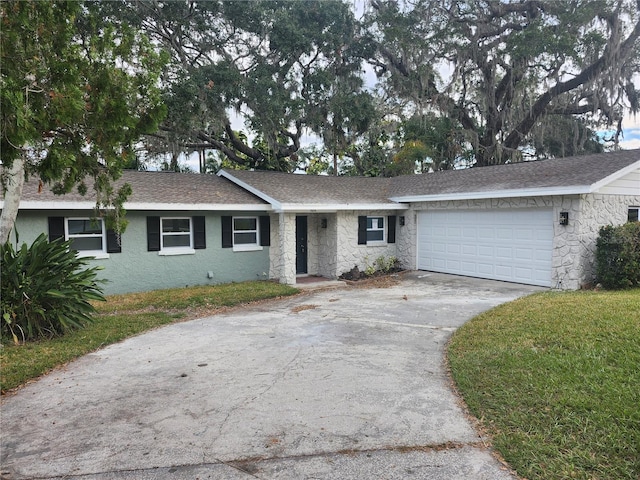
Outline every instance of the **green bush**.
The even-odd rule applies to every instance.
[[[46,236],[42,233],[29,248],[25,243],[16,251],[10,241],[0,246],[2,261],[0,303],[2,316],[0,320],[0,333],[3,338],[10,338],[17,342],[61,335],[70,330],[80,328],[92,320],[92,315],[95,311],[89,301],[94,300],[105,300],[96,279],[96,272],[100,267],[86,268],[86,259],[78,258],[76,251],[69,249],[70,243],[59,240],[49,243]]]
[[[612,289],[627,288],[640,286],[640,222],[632,222],[619,226],[606,226],[601,228],[597,242],[596,261],[596,273],[598,282],[606,288]]]

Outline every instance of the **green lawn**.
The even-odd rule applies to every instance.
[[[272,282],[258,281],[219,285],[163,290],[142,293],[108,296],[106,302],[96,302],[97,315],[94,322],[85,328],[51,340],[34,342],[18,346],[5,342],[0,352],[0,388],[3,393],[41,375],[54,368],[97,349],[160,326],[186,319],[213,313],[221,308],[243,304],[265,299],[295,294],[299,291],[292,287]]]
[[[640,476],[640,289],[619,292],[579,292],[565,293],[549,292],[533,295],[499,307],[477,317],[456,332],[449,346],[448,355],[453,377],[471,412],[479,419],[493,438],[494,446],[519,475],[530,479],[581,479],[598,480],[621,479],[638,480]]]

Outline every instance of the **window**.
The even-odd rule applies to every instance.
[[[172,249],[192,249],[191,220],[190,218],[161,218],[161,231],[162,243],[161,250]]]
[[[630,207],[628,210],[628,222],[635,222],[640,221],[639,216],[640,211],[640,207]]]
[[[366,234],[367,243],[374,242],[384,242],[384,217],[367,217],[367,221]]]
[[[258,241],[259,237],[258,222],[258,217],[233,217],[233,248],[237,250],[248,249],[257,249],[259,246]]]
[[[234,251],[245,251],[260,250],[266,246],[270,246],[270,218],[267,214],[263,216],[240,217],[224,216],[221,217],[222,243],[222,248],[233,248]]]
[[[104,221],[101,219],[79,218],[65,218],[65,239],[71,241],[70,248],[79,252],[80,256],[90,256],[106,258],[107,255],[106,248],[106,234],[104,226]]]
[[[381,216],[358,216],[358,245],[368,245],[366,244],[379,245],[382,243],[394,244],[396,241],[396,230],[397,216],[393,215],[386,216],[387,228],[385,233],[385,217]]]
[[[147,251],[157,251],[161,255],[169,255],[192,254],[197,250],[206,248],[206,229],[204,216],[184,217],[161,217],[149,216],[147,219]]]

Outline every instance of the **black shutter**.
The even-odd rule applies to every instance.
[[[222,248],[233,248],[233,233],[232,216],[221,216],[222,238]]]
[[[153,216],[149,216],[147,219],[147,237],[148,251],[160,251],[161,234],[160,233],[160,217]]]
[[[48,217],[48,229],[49,241],[51,242],[61,238],[64,242],[65,236],[65,228],[64,217]]]
[[[260,240],[260,246],[270,246],[270,218],[267,214],[267,216],[259,216]]]
[[[388,216],[388,226],[387,243],[392,244],[396,242],[396,217],[395,215],[392,215]]]
[[[115,232],[114,230],[108,229],[106,237],[107,241],[107,245],[106,249],[107,253],[121,253],[121,235]]]
[[[358,216],[358,245],[367,245],[367,216]]]
[[[206,247],[205,216],[194,216],[192,219],[193,229],[194,249],[205,249]]]

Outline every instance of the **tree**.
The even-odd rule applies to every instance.
[[[614,125],[620,134],[620,124],[625,109],[638,110],[640,103],[633,76],[640,70],[640,3],[636,0],[571,0],[563,1],[523,0],[516,2],[503,2],[495,0],[418,0],[411,2],[372,0],[368,28],[378,46],[372,61],[388,97],[400,99],[396,110],[407,116],[440,115],[457,123],[466,143],[473,147],[476,165],[480,166],[519,160],[524,150],[539,144],[540,127],[551,118],[580,116],[582,124],[591,118],[595,124]]]
[[[311,0],[303,2],[279,1],[214,1],[200,2],[184,0],[173,2],[154,2],[148,1],[109,3],[114,18],[138,25],[172,54],[173,62],[163,78],[169,114],[160,131],[166,149],[178,144],[180,149],[217,150],[232,162],[244,167],[290,170],[294,167],[302,136],[307,128],[322,137],[336,154],[356,135],[366,129],[372,98],[363,89],[361,76],[362,58],[369,54],[368,46],[348,4],[342,1]],[[233,125],[234,115],[245,119],[246,137],[242,137]],[[254,138],[258,139],[258,148],[251,143]]]
[[[123,203],[130,190],[127,184],[116,191],[110,182],[116,179],[132,154],[132,144],[144,133],[153,133],[165,112],[156,85],[163,62],[144,36],[129,27],[116,29],[101,20],[100,3],[20,1],[2,1],[0,5],[0,56],[0,120],[2,175],[4,194],[4,206],[0,220],[0,244],[7,241],[17,215],[23,182],[26,176],[36,175],[42,183],[53,183],[54,193],[67,193],[75,187],[83,194],[87,191],[86,180],[92,178],[97,195],[96,208],[110,208],[110,221],[115,227],[124,225],[120,215]]]

